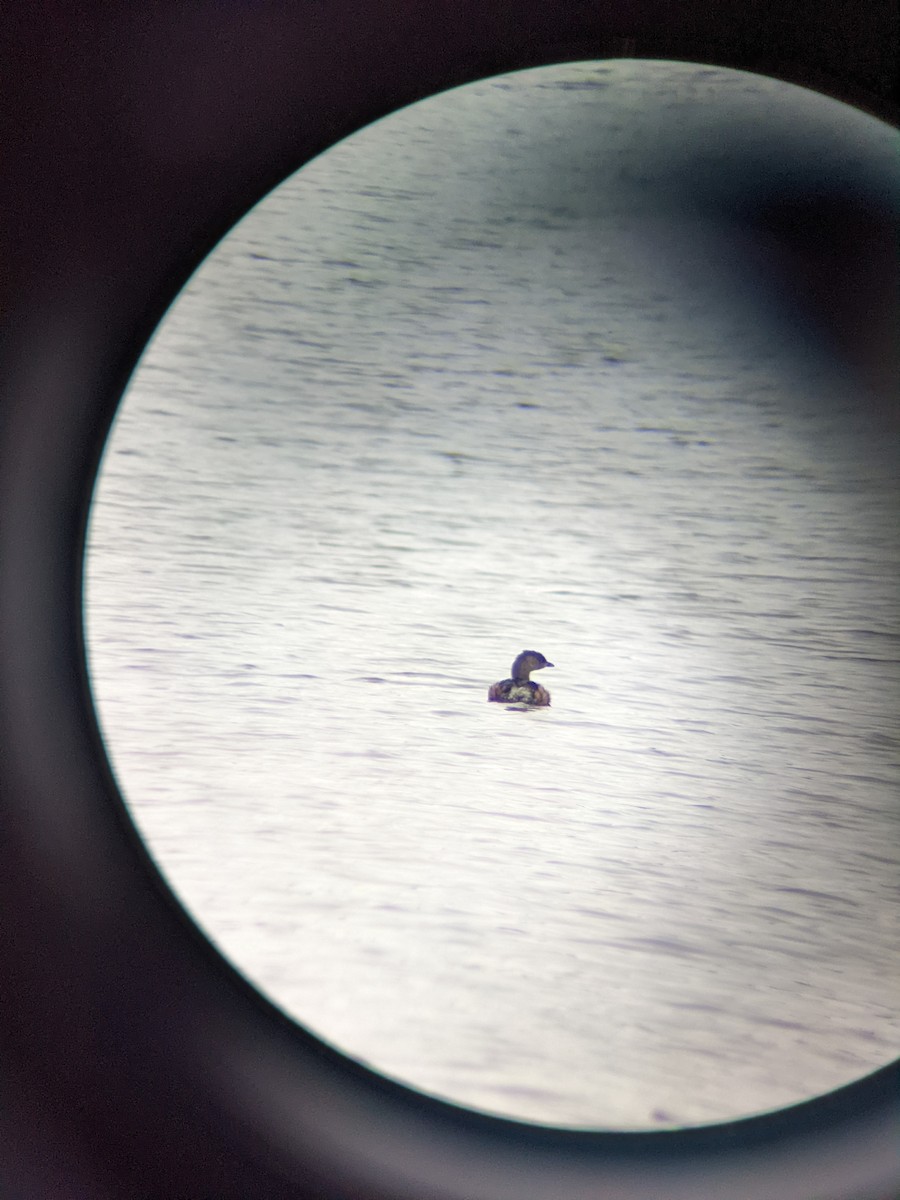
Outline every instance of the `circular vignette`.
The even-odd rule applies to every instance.
[[[692,1196],[876,1197],[892,1193],[900,1180],[895,1148],[899,1093],[897,1064],[831,1094],[778,1113],[706,1128],[643,1134],[584,1133],[540,1128],[472,1113],[396,1086],[324,1047],[269,1006],[203,939],[152,867],[117,794],[94,719],[85,667],[80,601],[84,533],[94,476],[113,413],[138,355],[164,309],[212,245],[261,195],[319,151],[379,116],[445,87],[517,67],[619,55],[686,59],[759,70],[820,88],[890,118],[891,40],[877,9],[864,27],[855,6],[755,10],[753,28],[738,6],[723,6],[711,25],[686,5],[676,23],[653,1],[639,13],[547,12],[542,4],[509,2],[417,12],[373,4],[316,21],[270,9],[169,9],[150,18],[88,9],[47,29],[19,3],[13,92],[20,108],[10,139],[7,332],[0,476],[3,510],[0,618],[3,794],[8,806],[4,949],[9,971],[6,1065],[15,1102],[4,1114],[8,1194],[126,1195],[481,1197]]]
[[[808,330],[790,308],[775,329],[722,356],[755,320],[755,262],[738,269],[727,248],[703,252],[708,204],[735,221],[737,263],[769,213],[811,199],[804,210],[809,233],[798,250],[792,220],[785,239],[792,254],[772,272],[778,285],[806,244],[831,247],[827,198],[855,191],[888,199],[898,183],[890,156],[893,130],[819,94],[751,74],[643,60],[573,63],[497,76],[399,111],[337,144],[265,197],[203,263],[167,314],[133,377],[108,441],[90,520],[85,617],[95,703],[120,786],[139,831],[180,901],[227,958],[273,1002],[326,1042],[397,1082],[486,1113],[555,1126],[628,1130],[718,1123],[798,1103],[861,1078],[897,1056],[885,991],[890,976],[891,665],[874,667],[865,685],[866,656],[890,658],[889,642],[841,634],[845,628],[890,631],[892,473],[871,446],[871,471],[851,419],[833,405],[855,403],[853,383],[788,370]],[[479,625],[545,622],[593,693],[567,693],[551,733],[537,735],[526,794],[514,800],[500,779],[518,769],[512,738],[488,731],[461,677],[456,701],[415,688],[416,670],[443,673],[453,643],[471,665],[486,647]],[[536,533],[546,546],[533,600],[498,605],[495,579],[486,586],[478,548],[492,547],[491,562],[516,554],[494,530],[523,428],[504,410],[512,398],[535,400],[544,411],[535,447],[542,499],[532,509],[527,494],[505,515]],[[615,313],[617,288],[640,289],[645,236],[655,248],[656,226],[622,224],[615,203],[615,180],[636,170],[644,178],[622,207],[689,211],[696,264],[661,327],[653,319],[664,279],[671,283],[662,250],[641,301]],[[647,451],[604,433],[586,461],[566,448],[601,424],[691,430],[708,448],[655,458],[637,491],[652,514],[658,479],[674,514],[666,551],[635,529],[630,492],[613,483]],[[542,498],[569,504],[575,525],[616,511],[616,529],[589,536],[605,566],[589,575]],[[731,261],[735,310],[723,331],[699,310],[693,288]],[[687,520],[693,498],[677,492],[680,467],[728,514],[737,488],[754,540],[738,519]],[[558,288],[579,295],[564,202],[576,212],[588,288],[560,321]],[[865,292],[841,256],[821,250],[817,275],[851,296]],[[417,473],[440,447],[475,456],[433,492],[434,475]],[[856,901],[846,924],[811,897],[780,894],[795,883]],[[687,664],[666,661],[666,622],[684,621]],[[637,398],[629,367],[603,367],[599,349],[616,343],[648,391]],[[666,872],[669,853],[697,863],[695,887]],[[790,707],[818,736],[782,737]],[[689,307],[704,338],[703,358],[691,361],[695,330],[678,324]],[[592,261],[586,214],[602,213],[591,233],[614,257]],[[535,836],[506,838],[509,802]],[[711,144],[726,158],[712,185],[702,157]],[[610,908],[631,925],[582,916],[582,904]],[[560,454],[584,483],[570,491],[552,459]],[[722,605],[729,637],[718,645],[708,623]],[[714,711],[699,742],[676,737]],[[876,237],[859,233],[857,261],[874,255]],[[629,595],[626,616],[607,606],[608,590]],[[642,583],[665,594],[658,613],[641,597]],[[804,613],[797,621],[752,618],[759,610]],[[391,460],[402,479],[380,488],[382,462]],[[646,722],[654,757],[643,753],[634,722]],[[652,546],[667,566],[645,571],[639,565]],[[359,663],[377,664],[378,684],[357,678]],[[768,464],[756,495],[747,462]],[[469,540],[471,551],[444,550],[441,536]],[[649,681],[642,653],[661,639]],[[559,800],[566,820],[540,824]],[[885,809],[867,839],[865,814]],[[754,1025],[772,1031],[755,1050]]]

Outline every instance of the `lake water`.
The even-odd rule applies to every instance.
[[[525,72],[450,92],[379,123],[310,164],[247,217],[193,278],[139,365],[107,448],[90,530],[86,618],[94,692],[115,770],[141,833],[174,889],[221,951],[280,1007],[350,1054],[414,1086],[478,1108],[553,1124],[647,1128],[724,1119],[799,1100],[857,1078],[900,1052],[898,456],[896,438],[853,368],[773,284],[778,250],[744,215],[772,195],[852,187],[897,212],[900,181],[892,130],[815,94],[744,74],[676,64],[605,62]],[[522,648],[537,648],[557,665],[538,677],[552,692],[552,707],[521,714],[485,700]]]

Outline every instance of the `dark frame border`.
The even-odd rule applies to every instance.
[[[152,6],[89,3],[58,10],[10,0],[0,21],[5,43],[0,298],[4,312],[0,424],[0,753],[3,805],[2,923],[5,1102],[0,1115],[6,1195],[13,1197],[364,1197],[459,1200],[620,1198],[883,1200],[900,1189],[900,1063],[831,1094],[777,1113],[699,1129],[627,1134],[573,1132],[491,1118],[421,1096],[344,1059],[287,1020],[228,966],[193,925],[152,865],[119,797],[97,730],[86,677],[80,607],[83,538],[95,472],[122,389],[159,318],[206,253],[250,206],[315,154],[371,121],[428,94],[490,74],[557,61],[610,57],[681,59],[747,69],[816,88],[896,122],[897,17],[890,2],[758,0],[754,3],[650,0],[553,5],[541,0],[335,0],[334,4],[163,0]]]

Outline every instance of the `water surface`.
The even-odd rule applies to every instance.
[[[88,563],[87,633],[98,710],[120,784],[158,865],[209,936],[278,1005],[346,1052],[420,1088],[484,1109],[557,1124],[639,1127],[718,1120],[789,1103],[846,1083],[897,1056],[900,995],[897,454],[892,434],[853,367],[772,283],[772,240],[740,216],[772,194],[852,186],[896,212],[898,174],[890,130],[829,100],[746,74],[673,64],[613,62],[528,71],[450,92],[378,124],[321,157],[276,191],[225,240],[188,286],[140,364],[111,437],[94,507]],[[546,653],[552,708],[525,714],[486,704],[486,691],[523,647]]]

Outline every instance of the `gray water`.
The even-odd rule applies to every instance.
[[[733,217],[735,200],[758,187],[877,180],[895,209],[900,191],[892,132],[873,120],[814,94],[744,74],[673,64],[574,64],[487,81],[416,105],[338,146],[279,188],[222,243],[180,297],[137,370],[107,448],[90,531],[86,619],[95,696],[112,761],[137,825],[173,888],[222,952],[284,1010],[351,1055],[419,1088],[480,1108],[549,1123],[637,1128],[723,1119],[793,1102],[853,1080],[897,1056],[900,1036],[897,451],[855,375],[763,285],[757,237]],[[521,648],[537,648],[557,665],[538,677],[552,692],[551,708],[520,714],[485,700]]]

